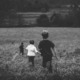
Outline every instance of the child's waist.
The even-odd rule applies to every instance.
[[[28,52],[27,55],[30,56],[35,56],[36,54],[32,52]]]

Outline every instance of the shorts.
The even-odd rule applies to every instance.
[[[47,61],[51,61],[52,60],[52,56],[43,56],[43,61],[44,59],[47,63]]]
[[[36,56],[28,56],[29,60],[29,62],[33,62],[35,57]]]

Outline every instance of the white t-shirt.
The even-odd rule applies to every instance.
[[[36,56],[36,54],[38,51],[36,47],[34,45],[30,44],[25,48],[28,50],[27,56]]]

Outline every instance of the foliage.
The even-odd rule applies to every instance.
[[[40,26],[45,26],[45,27],[49,26],[49,19],[47,15],[46,14],[42,14],[37,18],[36,22],[37,20],[37,25]]]
[[[77,9],[73,9],[73,11],[75,18],[74,17],[75,21],[75,26],[80,26],[80,8],[75,8]]]
[[[19,18],[19,25],[17,26],[23,26],[23,21],[21,16],[19,16],[18,15],[18,19],[12,20],[13,18],[11,16],[17,17],[15,14],[12,14],[12,10],[13,10],[16,12],[14,13],[19,12],[46,12],[53,8],[53,6],[59,6],[59,9],[61,5],[64,4],[70,3],[71,4],[72,2],[72,5],[77,6],[78,6],[78,2],[79,2],[78,0],[74,1],[76,0],[73,0],[73,3],[72,0],[64,0],[66,1],[62,0],[53,0],[55,1],[51,0],[0,0],[0,26],[3,26],[1,25],[5,26],[4,23],[5,20],[8,19],[6,20],[10,22],[5,24],[11,26],[15,26],[13,25],[12,24],[16,23],[18,20]],[[74,7],[74,11],[73,9],[72,12],[65,16],[62,16],[65,14],[58,14],[54,15],[54,13],[51,18],[53,18],[51,21],[51,25],[49,22],[48,18],[46,16],[46,20],[42,20],[44,21],[44,24],[47,22],[50,24],[48,24],[44,25],[43,25],[41,21],[41,25],[40,24],[37,18],[37,21],[40,26],[62,26],[64,26],[62,27],[69,26],[67,27],[72,26],[70,27],[75,26],[80,26],[80,21],[79,23],[80,19],[80,10],[77,8],[79,7],[75,8]],[[11,25],[10,23],[11,22]]]
[[[74,11],[70,11],[69,13],[65,15],[60,13],[61,14],[57,13],[59,14],[55,13],[53,14],[50,19],[51,21],[51,23],[54,27],[55,25],[59,27],[61,26],[62,27],[72,27],[77,26],[79,19],[78,21],[79,17],[79,14],[75,16],[74,14],[76,14],[72,12]],[[77,16],[78,16],[78,17],[77,18]]]

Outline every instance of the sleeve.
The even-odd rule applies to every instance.
[[[27,45],[26,50],[28,50],[28,46]]]
[[[55,46],[55,45],[52,41],[51,44],[52,48],[56,47]]]
[[[38,52],[37,48],[35,47],[34,49],[36,53]]]

